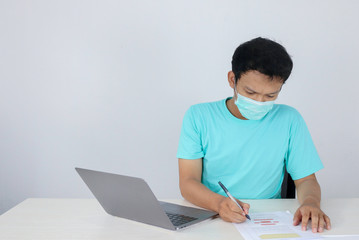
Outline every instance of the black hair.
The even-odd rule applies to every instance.
[[[256,70],[263,74],[267,75],[272,79],[274,77],[278,77],[285,83],[291,73],[293,67],[293,63],[289,55],[284,47],[278,43],[268,39],[264,38],[258,37],[242,44],[236,49],[233,55],[232,62],[232,70],[234,73],[236,78],[235,80],[236,84],[241,75],[251,70]]]

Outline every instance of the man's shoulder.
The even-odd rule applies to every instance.
[[[277,107],[279,111],[283,112],[294,113],[298,113],[298,112],[294,107],[284,104],[275,104],[275,107]]]
[[[192,105],[188,110],[194,113],[210,114],[211,113],[214,111],[220,110],[224,105],[226,103],[224,103],[226,99],[223,99],[221,100],[209,102],[199,103]]]
[[[287,116],[285,117],[290,117],[292,119],[302,118],[301,115],[297,109],[291,106],[283,104],[275,104],[274,107],[274,111],[276,115],[280,115],[282,117]]]

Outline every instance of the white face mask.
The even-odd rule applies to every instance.
[[[239,110],[242,115],[243,116],[249,120],[259,120],[263,118],[273,107],[274,103],[274,101],[259,102],[241,95],[235,91],[237,95],[237,100],[236,98],[235,103]]]

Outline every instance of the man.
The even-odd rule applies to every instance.
[[[312,220],[312,232],[321,232],[325,229],[330,229],[330,220],[320,208],[321,192],[314,173],[324,167],[320,160],[306,125],[300,114],[293,108],[286,105],[274,104],[283,85],[290,75],[293,65],[290,57],[283,46],[271,40],[262,38],[257,38],[240,45],[235,51],[232,61],[232,70],[228,74],[228,81],[230,86],[234,91],[234,96],[221,101],[199,104],[190,107],[184,117],[177,156],[179,160],[179,173],[181,194],[189,201],[201,207],[218,212],[222,219],[226,221],[239,223],[245,221],[250,205],[237,200],[243,208],[244,212],[232,201],[225,194],[217,182],[221,181],[236,198],[249,199],[280,198],[282,182],[285,168],[294,180],[300,206],[294,215],[293,224],[297,225],[302,221],[302,230],[307,230],[308,220]]]

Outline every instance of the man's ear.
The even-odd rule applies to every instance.
[[[228,74],[228,81],[231,88],[234,89],[235,85],[235,75],[233,71],[229,71]]]

